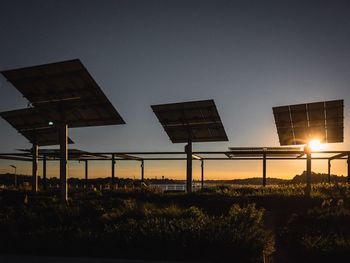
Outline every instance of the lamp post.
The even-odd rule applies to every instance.
[[[16,168],[18,168],[14,165],[10,165],[13,169],[14,167],[14,185],[16,189],[17,187],[17,181]]]

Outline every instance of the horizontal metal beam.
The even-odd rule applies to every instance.
[[[134,156],[127,154],[116,154],[118,153],[114,154],[115,156],[120,158],[121,159],[135,160],[142,161],[142,158]]]
[[[200,160],[217,161],[226,161],[245,160],[247,161],[252,160],[263,160],[263,158],[255,157],[257,158],[246,158],[242,157],[234,158],[209,158],[196,159],[194,157],[193,160],[202,161]],[[171,158],[143,158],[142,160],[147,161],[175,161],[188,160],[185,158],[180,158],[182,157],[177,158],[175,157]],[[293,160],[299,161],[297,160],[306,160],[306,158],[293,158],[287,157],[289,158],[283,158],[277,157],[279,158],[273,158],[267,157],[266,160],[284,160],[288,161]],[[91,158],[89,159],[78,160],[76,159],[72,159],[69,161],[86,161],[84,160],[93,161],[111,161],[111,159],[97,159]],[[328,160],[328,158],[326,157],[313,157],[312,160]],[[115,159],[115,161],[134,161],[139,162],[140,160],[126,159]],[[337,159],[339,160],[347,160],[347,158],[343,157],[339,158]],[[51,159],[46,161],[59,161],[59,159],[55,159],[55,160]]]
[[[0,153],[0,156],[28,156],[28,153],[15,153],[11,152],[13,153]]]
[[[207,157],[209,158],[203,158],[199,160],[194,158],[193,159],[193,160],[220,161],[246,161],[263,160],[263,158],[258,158],[260,157],[254,158],[246,158],[242,157],[232,158],[214,158]],[[136,159],[115,159],[115,161],[134,161],[138,162],[143,160],[146,161],[177,161],[186,160],[186,158],[179,158],[173,157],[175,158],[144,158],[140,160]],[[273,158],[267,157],[266,160],[272,160],[270,161],[276,160],[283,161],[283,160],[287,161],[296,160],[296,161],[301,160],[306,160],[306,158],[305,157],[301,158],[283,158],[279,157],[277,158]],[[0,159],[5,159],[23,161],[27,161],[31,162],[33,160],[31,159],[18,157],[6,156],[0,156]],[[70,161],[110,161],[113,159],[107,159],[89,158],[85,158],[83,159],[67,159]],[[313,157],[312,160],[329,160],[329,158],[325,157]],[[333,159],[334,160],[347,160],[347,157],[341,157]],[[59,161],[59,158],[55,159],[46,159],[47,163],[49,161]],[[41,162],[44,158],[38,158]]]
[[[32,158],[17,157],[13,156],[8,156],[2,155],[1,154],[0,159],[9,160],[24,161],[32,162]]]
[[[194,152],[192,153],[197,155],[206,154],[225,154],[223,155],[230,154],[282,154],[303,154],[306,152],[302,151],[250,151],[252,152],[244,151],[245,152],[239,151],[197,151],[199,152]],[[94,154],[113,155],[111,154],[126,155],[178,155],[185,154],[185,152],[183,151],[170,151],[168,152],[89,152],[89,153]],[[349,151],[313,151],[310,153],[317,154],[337,154],[344,153],[348,155]]]
[[[192,152],[195,160],[195,156],[199,156],[204,160],[262,160],[264,155],[271,154],[265,159],[270,160],[304,160],[305,153],[302,151],[292,151],[287,151],[254,151],[250,152],[246,151],[244,153],[240,151],[218,151],[196,152]],[[185,152],[86,152],[82,151],[80,152],[87,155],[81,157],[71,156],[68,160],[73,160],[80,161],[78,160],[107,161],[112,160],[112,155],[120,157],[114,160],[122,161],[131,160],[131,161],[152,160],[186,160]],[[338,154],[331,157],[326,156],[312,157],[313,160],[343,159],[349,155],[350,151],[325,151],[321,152],[319,151],[312,153],[325,154],[335,153]],[[3,157],[8,158],[18,158],[16,159],[26,161],[30,160],[31,154],[25,153],[0,153],[0,158]],[[224,157],[209,157],[212,155],[226,154],[228,153],[241,155],[238,157],[230,157],[232,158]],[[47,161],[52,161],[59,160],[58,156],[51,159],[48,155]],[[261,154],[261,156],[248,157],[252,154]],[[155,155],[160,157],[154,157],[148,158],[147,155]],[[298,155],[294,157],[289,156],[294,153]],[[166,157],[162,157],[162,155],[170,155]],[[174,157],[178,155],[184,155],[177,157]],[[276,157],[272,156],[276,153]],[[210,155],[206,157],[202,155]],[[284,158],[283,154],[287,155]]]
[[[328,159],[331,160],[338,159],[342,157],[350,155],[349,154],[349,152],[345,153],[341,153],[333,156]]]

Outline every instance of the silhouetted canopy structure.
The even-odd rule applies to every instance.
[[[100,88],[80,61],[77,59],[67,61],[17,69],[4,71],[0,72],[23,94],[23,96],[29,100],[34,107],[27,113],[32,114],[41,119],[37,124],[46,127],[48,122],[59,123],[65,122],[71,128],[77,127],[96,126],[126,124],[122,118],[104,94]],[[22,114],[27,114],[24,110]]]
[[[173,143],[182,143],[190,141],[195,142],[224,141],[228,141],[228,139],[219,115],[215,104],[213,100],[204,100],[202,101],[196,101],[177,103],[157,105],[153,105],[151,106],[158,119],[166,132]]]
[[[39,146],[45,146],[58,145],[59,143],[59,137],[58,130],[54,128],[42,128],[44,129],[26,130],[20,131],[20,132],[24,137],[28,139],[29,142],[36,144]],[[74,143],[68,136],[68,144],[74,144]]]
[[[65,112],[62,114],[58,107],[47,105],[47,107],[33,107],[10,111],[0,113],[0,115],[15,127],[20,130],[25,129],[30,129],[27,124],[30,123],[32,129],[41,128],[45,128],[54,126],[58,126],[61,124],[67,124],[69,128],[85,127],[92,126],[102,126],[107,125],[122,124],[122,120],[118,117],[105,110],[102,105],[87,106],[80,106],[76,107],[73,105],[68,105],[64,103]],[[68,110],[70,108],[70,113]]]
[[[67,143],[69,142],[68,137],[68,128],[125,124],[125,122],[80,61],[76,59],[60,62],[5,71],[1,72],[23,95],[30,102],[32,107],[13,111],[4,112],[0,115],[33,143],[33,181],[32,188],[35,193],[37,190],[37,176],[38,146],[55,144],[59,143],[61,194],[62,200],[66,201],[68,197],[67,178],[68,171],[67,167],[68,153]],[[75,153],[78,157],[82,153]]]
[[[201,159],[201,157],[192,154],[192,142],[199,142],[222,141],[228,141],[228,139],[219,115],[215,104],[213,100],[204,100],[202,101],[193,101],[187,102],[156,105],[151,106],[158,119],[166,132],[173,143],[187,143],[185,150],[187,158],[186,186],[187,192],[192,192],[192,158]]]
[[[24,109],[5,112],[0,113],[1,117],[3,118],[10,124],[30,142],[39,146],[59,145],[59,136],[57,128],[50,126],[47,121],[43,122],[40,115],[32,114],[32,112],[36,110],[32,108],[28,108]],[[68,137],[68,143],[73,145],[73,141]]]
[[[344,100],[332,100],[334,101],[316,102],[314,103],[300,104],[285,106],[273,107],[273,112],[275,120],[280,143],[280,145],[290,145],[307,144],[310,139],[317,139],[324,143],[330,143],[343,142],[344,110]]]

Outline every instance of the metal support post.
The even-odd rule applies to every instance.
[[[144,160],[141,160],[141,181],[144,182]]]
[[[85,160],[85,184],[87,184],[88,180],[88,160]]]
[[[192,191],[192,140],[190,139],[189,138],[188,143],[185,147],[185,151],[187,156],[187,161],[186,178],[186,189],[187,193],[191,193]]]
[[[44,154],[43,157],[43,190],[45,191],[47,188],[47,178],[46,169],[47,171],[46,166],[47,162],[46,161],[46,154]]]
[[[112,180],[112,184],[114,187],[115,183],[115,163],[116,163],[115,159],[115,155],[113,153],[112,155],[112,175],[111,173]]]
[[[312,160],[311,154],[311,150],[308,145],[305,150],[307,158],[306,159],[306,183],[305,194],[306,196],[310,196],[311,190],[311,158]]]
[[[331,181],[331,161],[332,160],[328,159],[328,182],[330,185]]]
[[[201,187],[203,190],[204,184],[204,161],[202,158],[201,163]]]
[[[264,153],[263,156],[263,185],[265,188],[266,184],[266,153]]]
[[[350,183],[350,154],[348,155],[347,164],[347,175],[348,173],[347,179],[347,183]]]
[[[68,145],[67,141],[68,135],[68,125],[66,124],[62,124],[59,128],[59,132],[60,152],[60,177],[61,197],[61,201],[65,203],[68,199],[68,187],[67,183],[68,173],[68,169],[67,165],[68,159],[68,149],[67,145]]]
[[[33,193],[36,193],[38,190],[38,145],[34,143],[32,147],[32,158],[33,156],[32,165],[32,189]]]

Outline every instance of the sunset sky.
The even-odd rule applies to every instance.
[[[193,151],[226,151],[228,147],[251,146],[280,146],[272,112],[273,106],[339,99],[344,99],[345,109],[344,143],[328,145],[327,150],[348,150],[350,146],[349,134],[350,72],[350,4],[346,1],[299,0],[283,1],[204,1],[181,0],[135,1],[35,1],[3,0],[0,10],[0,70],[4,70],[79,58],[121,115],[127,124],[116,126],[69,129],[69,135],[76,143],[70,147],[90,151],[182,151],[185,144],[172,144],[149,105],[196,100],[214,99],[229,139],[228,142],[195,143]],[[261,176],[262,163],[258,161],[215,162],[211,161],[206,164],[206,179],[230,179]],[[152,162],[145,165],[145,177],[185,178],[185,162]],[[27,107],[27,102],[13,86],[0,75],[0,112]],[[30,148],[30,144],[5,121],[0,119],[0,152],[13,152],[19,148]],[[304,161],[270,161],[267,167],[268,177],[290,178],[306,169]],[[116,172],[118,177],[140,177],[139,162],[117,162]],[[110,162],[91,162],[90,177],[110,176]],[[13,171],[9,164],[17,164],[18,173],[30,174],[30,164],[10,161],[0,161],[0,173]],[[84,167],[82,163],[70,162],[70,176],[83,177]],[[335,161],[331,169],[333,173],[346,175],[346,161]],[[312,170],[316,172],[327,172],[326,162],[314,161]],[[48,165],[48,176],[58,176],[57,162]],[[194,161],[194,179],[200,179],[200,163]]]

